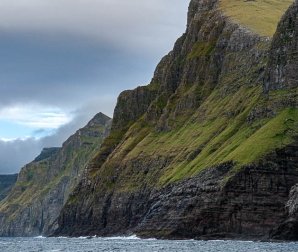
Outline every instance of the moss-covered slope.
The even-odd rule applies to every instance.
[[[204,236],[235,237],[266,237],[277,221],[283,218],[285,204],[290,188],[298,182],[297,165],[293,160],[297,160],[296,152],[298,127],[298,110],[296,106],[297,86],[291,86],[292,89],[279,89],[263,92],[270,70],[277,66],[268,63],[273,56],[272,40],[244,26],[244,22],[231,20],[232,14],[225,9],[231,1],[201,0],[191,0],[189,8],[187,29],[184,35],[178,39],[172,51],[162,59],[156,69],[150,85],[122,93],[119,98],[115,111],[111,135],[105,141],[102,148],[88,167],[88,173],[72,193],[61,213],[57,235],[112,235],[134,232],[142,236],[168,237],[200,237]],[[145,98],[137,100],[139,91],[148,92]],[[274,11],[275,6],[260,1],[268,9]],[[254,13],[245,12],[248,19],[254,19]],[[271,15],[269,11],[264,11],[265,17]],[[284,10],[290,2],[284,1]],[[261,26],[266,29],[267,24],[262,22]],[[283,1],[278,1],[281,7]],[[296,4],[289,9],[295,9]],[[283,31],[278,29],[277,34]]]
[[[20,171],[17,182],[12,189],[11,193],[0,204],[0,236],[28,236],[49,235],[53,233],[57,226],[57,218],[69,194],[78,183],[84,173],[84,169],[88,163],[97,152],[104,138],[109,134],[111,119],[100,112],[83,128],[79,130],[66,141],[63,144],[62,148],[46,148],[41,153],[34,161],[24,166]]]

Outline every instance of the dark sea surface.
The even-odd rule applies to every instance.
[[[298,243],[294,242],[286,243],[254,242],[236,241],[216,241],[172,240],[139,239],[133,236],[126,238],[117,237],[115,238],[94,238],[90,239],[82,238],[44,238],[40,237],[34,238],[0,238],[0,252],[17,252],[22,251],[26,252],[45,251],[56,251],[83,252],[94,251],[141,252],[157,252],[161,251],[166,252],[176,252],[185,251],[189,252],[198,251],[210,252],[217,251],[225,251],[232,252],[237,251],[241,252],[246,251],[258,251],[279,252],[283,251],[287,252],[298,251]]]

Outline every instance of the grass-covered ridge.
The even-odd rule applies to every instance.
[[[239,0],[220,0],[220,7],[225,13],[235,21],[238,22],[244,26],[249,27],[254,31],[263,36],[272,37],[276,30],[277,24],[287,9],[293,2],[293,0],[255,0],[251,1]]]

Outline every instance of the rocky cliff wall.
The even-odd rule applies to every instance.
[[[298,88],[298,66],[297,62],[298,52],[297,50],[298,46],[298,26],[297,21],[298,5],[298,1],[295,0],[292,6],[286,12],[279,23],[277,29],[277,31],[274,36],[271,44],[269,60],[267,65],[263,90],[265,94],[270,91],[274,91],[279,90],[285,88]]]
[[[19,173],[18,180],[8,197],[0,203],[0,236],[28,236],[49,235],[53,233],[57,227],[57,218],[72,189],[77,185],[83,174],[85,167],[98,150],[104,138],[109,134],[111,125],[111,119],[100,112],[83,128],[79,130],[64,142],[62,148],[48,148],[43,150],[41,154],[32,162],[24,166]]]
[[[298,145],[296,143],[285,148],[276,150],[259,162],[245,166],[233,178],[226,182],[227,177],[233,169],[234,163],[226,163],[206,170],[195,177],[186,179],[157,190],[143,186],[141,190],[130,192],[116,192],[102,191],[90,202],[81,203],[75,210],[72,206],[73,202],[68,202],[60,219],[60,227],[64,228],[59,231],[60,235],[78,236],[83,235],[121,235],[134,233],[142,237],[171,238],[219,239],[227,238],[246,239],[269,239],[269,231],[285,218],[285,206],[290,190],[298,181],[297,163],[298,159]],[[80,229],[83,221],[85,230]],[[91,208],[86,204],[93,204]]]
[[[156,69],[151,83],[147,88],[153,90],[149,99],[136,99],[141,90],[127,91],[120,95],[115,111],[111,135],[106,139],[102,148],[90,164],[82,180],[71,194],[59,218],[59,227],[55,235],[120,235],[134,233],[144,237],[175,238],[206,238],[210,237],[259,238],[268,237],[271,229],[285,217],[285,207],[291,187],[297,183],[296,161],[297,109],[284,102],[291,95],[287,93],[281,95],[277,93],[269,97],[262,94],[264,75],[268,59],[272,54],[270,47],[271,40],[260,36],[232,21],[218,7],[218,1],[198,1],[192,0],[189,7],[187,30],[177,41],[172,51],[162,59]],[[130,99],[139,102],[146,101],[140,106],[134,106]]]

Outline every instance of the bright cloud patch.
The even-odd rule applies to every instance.
[[[0,121],[26,126],[35,129],[41,129],[39,128],[48,129],[55,129],[69,122],[73,118],[57,108],[46,108],[34,106],[14,106],[0,110]]]

